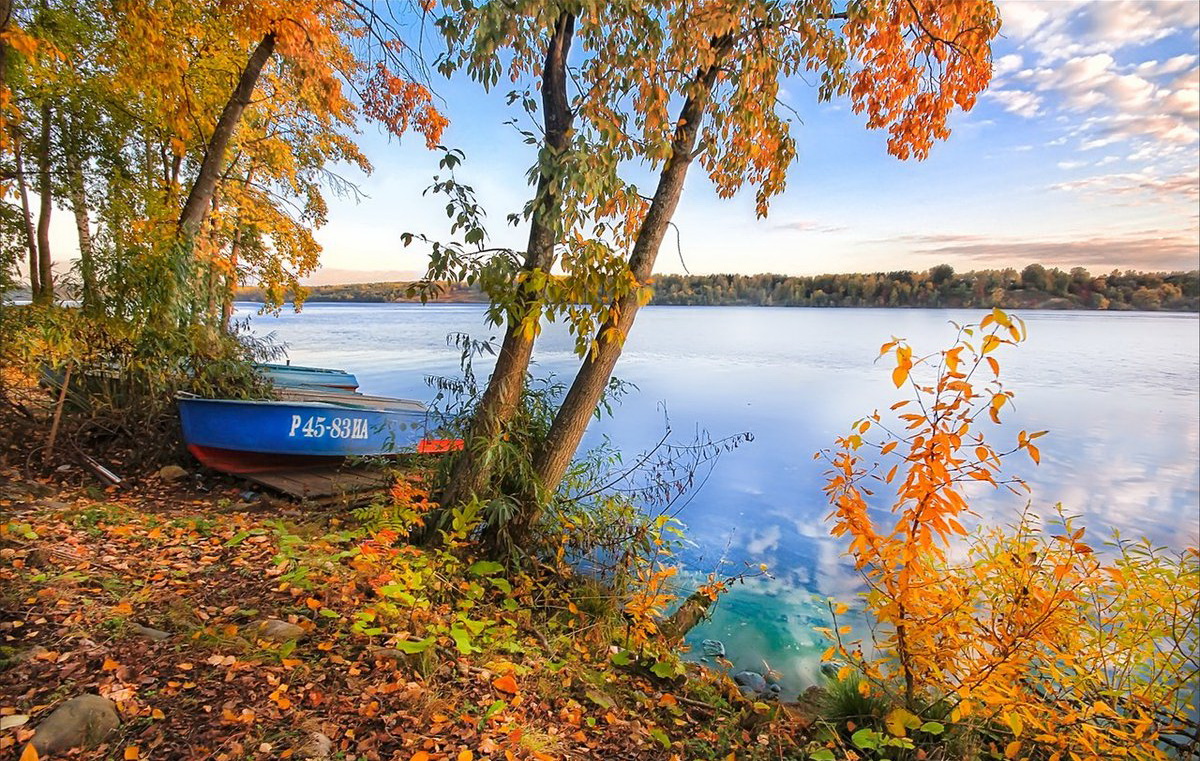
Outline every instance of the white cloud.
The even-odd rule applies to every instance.
[[[1023,58],[1019,55],[1013,54],[1009,54],[1001,57],[994,62],[993,67],[993,77],[998,78],[1020,70],[1023,64]]]
[[[1187,70],[1195,65],[1198,56],[1190,54],[1182,54],[1168,59],[1162,62],[1155,60],[1148,61],[1138,64],[1134,69],[1135,73],[1147,77],[1156,77]]]
[[[988,90],[986,95],[999,103],[1005,111],[1027,118],[1031,118],[1040,114],[1042,101],[1041,97],[1034,93],[1021,90]]]
[[[1061,157],[1059,169],[1078,170],[1089,164],[1097,169],[1120,161],[1145,177],[1137,183],[1127,176],[1120,188],[1138,188],[1146,198],[1193,197],[1186,184],[1167,182],[1163,178],[1185,174],[1196,165],[1195,147],[1200,141],[1200,57],[1187,46],[1164,51],[1161,40],[1200,35],[1200,4],[1191,0],[1066,0],[1052,3],[1041,0],[999,0],[1006,35],[1015,47],[997,60],[996,71],[1005,81],[988,95],[1006,111],[1030,119],[1036,118],[1064,127],[1063,136],[1047,145],[1064,144],[1082,152],[1107,149],[1103,158]],[[1094,184],[1061,184],[1057,189],[1089,193],[1100,187],[1113,187],[1112,175],[1098,174]],[[1148,44],[1158,43],[1152,57]]]

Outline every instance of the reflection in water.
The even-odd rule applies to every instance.
[[[907,338],[920,352],[943,348],[955,338],[949,321],[976,322],[983,312],[904,310],[654,307],[643,310],[616,372],[641,390],[624,401],[615,418],[592,425],[589,442],[605,435],[626,452],[638,452],[659,440],[667,420],[682,440],[701,427],[717,438],[751,430],[756,439],[723,456],[713,476],[680,516],[689,528],[683,562],[698,573],[767,562],[776,580],[735,589],[694,637],[722,639],[739,667],[759,667],[764,656],[797,688],[813,681],[823,643],[810,629],[826,622],[825,596],[852,601],[859,581],[842,556],[844,544],[829,537],[822,489],[824,465],[811,457],[847,430],[850,422],[898,399],[885,366],[873,364],[878,347],[894,335]],[[1012,440],[1019,429],[1051,431],[1042,443],[1042,466],[1016,461],[1010,471],[1030,482],[1032,495],[979,491],[972,503],[982,522],[1011,522],[1028,503],[1046,511],[1059,501],[1085,524],[1094,540],[1113,529],[1177,549],[1197,543],[1200,526],[1200,322],[1195,315],[1085,312],[1025,313],[1030,341],[1001,357],[1004,382],[1018,395],[1000,430],[985,432],[994,443]],[[430,399],[424,376],[456,374],[458,353],[444,343],[449,332],[465,331],[480,339],[502,333],[485,325],[478,305],[312,305],[299,315],[254,318],[256,332],[274,331],[289,344],[293,362],[345,368],[357,373],[364,392]],[[577,362],[567,333],[551,325],[538,342],[538,371],[569,377]]]

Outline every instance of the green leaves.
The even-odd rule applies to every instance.
[[[436,636],[429,636],[421,640],[411,641],[409,640],[392,643],[392,647],[407,654],[417,654],[422,653],[434,646],[436,640]]]
[[[492,561],[482,560],[473,564],[468,568],[468,572],[473,575],[480,576],[492,576],[505,570],[504,564]]]

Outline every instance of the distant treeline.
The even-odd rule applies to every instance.
[[[1013,268],[956,273],[950,265],[938,265],[924,272],[898,271],[885,273],[790,276],[769,274],[753,275],[663,275],[655,278],[653,303],[663,305],[735,305],[819,307],[1029,308],[1200,311],[1200,272],[1146,273],[1129,271],[1095,275],[1080,267],[1068,271],[1032,264],[1019,271]]]
[[[655,277],[653,303],[660,305],[969,308],[1079,309],[1200,311],[1200,272],[1150,273],[1129,271],[1095,275],[1080,267],[1068,271],[1032,264],[1019,271],[1011,268],[956,273],[950,265],[938,265],[924,272],[908,271],[808,276],[759,275],[660,275]],[[306,299],[311,302],[396,302],[416,300],[406,296],[409,282],[379,282],[311,287]],[[454,284],[446,286],[440,302],[481,302],[487,299],[475,288]],[[263,301],[263,294],[256,288],[242,288],[237,295],[241,300]]]
[[[327,285],[306,287],[305,302],[338,302],[383,303],[421,301],[418,297],[407,296],[412,283],[399,281],[350,284]],[[441,293],[435,300],[439,302],[484,302],[487,298],[477,289],[461,284],[443,284]],[[237,299],[242,301],[263,302],[265,294],[262,289],[254,287],[243,287],[238,289]],[[286,301],[293,300],[290,293]]]

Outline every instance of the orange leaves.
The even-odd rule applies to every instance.
[[[848,537],[848,551],[868,584],[867,605],[888,633],[874,642],[882,656],[867,662],[855,643],[834,642],[839,653],[871,677],[906,684],[909,709],[922,694],[953,695],[959,702],[949,717],[952,722],[981,722],[1005,728],[1004,755],[1020,759],[1035,743],[1052,759],[1082,750],[1089,757],[1158,758],[1157,732],[1142,706],[1183,715],[1194,635],[1189,629],[1200,614],[1200,553],[1168,557],[1144,543],[1114,545],[1121,558],[1111,565],[1084,539],[1085,531],[1059,509],[1060,535],[1048,536],[1028,509],[1014,527],[989,530],[967,542],[965,563],[947,561],[965,554],[951,543],[968,532],[959,520],[969,509],[963,483],[1013,484],[1001,471],[1005,456],[1024,450],[1036,464],[1041,458],[1034,441],[1047,433],[1019,431],[1012,449],[994,448],[976,428],[1011,403],[1014,395],[999,384],[999,350],[1025,340],[1024,324],[997,309],[975,326],[961,327],[958,342],[949,350],[916,359],[898,356],[897,368],[907,374],[919,410],[896,415],[903,435],[872,416],[870,430],[883,439],[869,442],[859,422],[826,458],[832,465],[825,491],[834,509],[832,535]],[[891,483],[898,478],[890,525],[875,526],[862,482],[869,479]],[[857,452],[868,443],[903,456],[883,478],[858,459]],[[881,350],[898,353],[904,342],[895,339]],[[901,736],[909,727],[893,720],[892,735]],[[937,372],[931,383],[918,379],[927,370]]]
[[[449,121],[432,105],[432,96],[427,87],[395,75],[384,63],[378,62],[366,83],[363,104],[364,113],[368,118],[378,122],[393,135],[401,136],[411,127],[425,136],[427,148],[434,149],[440,142],[442,133]]]
[[[888,151],[899,158],[925,158],[934,141],[949,136],[947,120],[953,108],[969,109],[991,78],[990,42],[1000,30],[999,12],[990,0],[943,3],[924,0],[920,2],[890,2],[868,14],[852,15],[843,26],[847,48],[861,68],[849,77],[849,92],[856,113],[867,113],[867,127],[889,130]]]
[[[895,386],[899,388],[906,382],[913,367],[912,354],[912,348],[903,343],[894,341],[891,345],[894,346],[894,352],[896,361],[896,365],[892,373],[892,379]],[[885,348],[889,345],[885,343]]]
[[[515,695],[519,690],[519,686],[515,678],[510,674],[505,674],[492,681],[492,686],[498,691],[510,695]]]

